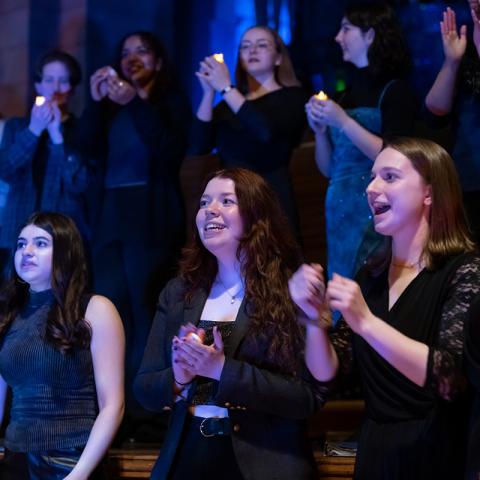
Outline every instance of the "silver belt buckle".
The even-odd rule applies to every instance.
[[[216,417],[206,417],[208,418],[204,418],[200,424],[199,429],[201,434],[206,438],[212,437],[216,435],[213,433],[209,434],[204,432],[203,429],[205,422]]]

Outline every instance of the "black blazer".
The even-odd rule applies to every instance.
[[[234,452],[241,471],[246,480],[292,480],[314,479],[316,470],[306,432],[306,420],[324,401],[311,378],[294,378],[267,370],[242,360],[242,347],[247,336],[249,318],[242,303],[235,322],[218,388],[216,399],[217,405],[228,408],[233,430],[231,434]],[[170,425],[162,450],[150,477],[155,480],[166,479],[177,449],[187,413],[188,404],[184,401],[173,402],[173,375],[171,365],[171,346],[173,336],[177,334],[181,325],[190,322],[197,325],[207,297],[207,292],[201,290],[189,304],[185,303],[183,297],[184,289],[180,279],[174,279],[162,290],[142,363],[134,384],[134,390],[138,400],[147,409],[157,411],[172,409]]]

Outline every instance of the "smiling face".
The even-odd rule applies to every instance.
[[[235,185],[234,181],[228,178],[216,177],[209,181],[201,198],[198,212],[196,218],[196,224],[200,238],[205,248],[218,258],[235,258],[240,239],[243,233],[243,223],[239,209],[238,200],[235,190]]]
[[[35,83],[35,87],[37,94],[45,97],[49,100],[55,100],[59,106],[65,105],[70,97],[72,89],[70,81],[70,74],[66,65],[63,62],[55,61],[45,64],[42,70],[41,81]]]
[[[156,58],[153,49],[136,34],[127,38],[123,44],[121,52],[121,69],[124,77],[135,86],[143,88],[152,83],[155,78],[156,73],[160,71],[162,63],[160,58]]]
[[[30,288],[34,291],[42,291],[51,288],[52,263],[53,259],[53,240],[51,235],[46,231],[32,224],[23,228],[18,238],[14,261],[16,273],[23,281],[29,284]]]
[[[372,28],[365,32],[364,32],[359,27],[354,25],[345,17],[341,20],[341,27],[334,40],[339,44],[342,49],[343,55],[343,60],[353,63],[358,68],[368,66],[368,51],[370,46],[373,42],[375,34]]]
[[[277,51],[274,38],[270,32],[262,28],[255,27],[249,30],[243,35],[239,48],[239,53],[241,62],[243,69],[253,76],[271,74],[275,71],[275,67],[281,64],[281,56]]]
[[[410,160],[403,154],[392,148],[385,148],[377,157],[372,169],[372,180],[367,188],[368,201],[374,217],[375,230],[382,235],[393,236],[404,231],[416,231],[421,225],[428,226],[430,210],[432,201],[431,188],[414,168]]]

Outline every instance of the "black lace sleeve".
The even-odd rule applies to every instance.
[[[353,332],[343,318],[337,322],[335,327],[329,332],[329,336],[332,343],[337,354],[339,362],[339,371],[340,375],[348,375],[352,372],[354,359],[353,358],[353,344],[352,340]]]
[[[468,261],[458,268],[451,282],[442,310],[438,337],[435,344],[429,351],[427,367],[427,377],[425,387],[432,390],[445,400],[450,400],[465,389],[466,381],[463,371],[463,335],[464,325],[468,316],[469,307],[480,291],[480,257],[470,257]]]

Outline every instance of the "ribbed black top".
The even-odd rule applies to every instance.
[[[52,292],[48,290],[43,292],[31,292],[28,304],[19,316],[15,319],[0,343],[0,373],[12,390],[13,396],[9,423],[6,433],[5,446],[13,451],[22,452],[74,447],[85,445],[98,412],[91,354],[89,349],[76,349],[72,352],[64,354],[57,350],[43,339],[47,317],[54,300]]]

